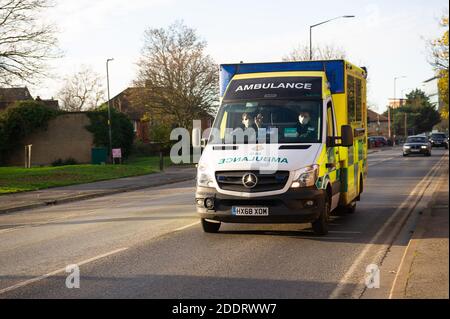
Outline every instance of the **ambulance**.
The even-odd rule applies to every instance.
[[[368,171],[367,158],[367,111],[366,90],[367,68],[358,67],[344,60],[226,64],[220,66],[220,107],[208,137],[199,141],[193,141],[194,147],[204,147],[198,166],[195,202],[204,232],[217,233],[223,223],[287,224],[298,223],[311,223],[313,232],[318,235],[328,234],[330,214],[335,213],[354,213],[363,192]]]

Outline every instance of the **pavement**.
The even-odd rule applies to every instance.
[[[403,257],[403,261],[399,270],[399,279],[396,286],[393,290],[391,298],[404,299],[449,299],[449,183],[448,166],[446,166],[444,172],[441,176],[439,184],[436,188],[431,201],[419,219],[416,228]]]
[[[369,175],[364,192],[355,214],[332,216],[329,235],[324,237],[314,235],[309,224],[277,225],[262,225],[224,224],[218,234],[204,234],[195,211],[194,197],[195,185],[194,180],[81,201],[0,215],[0,298],[256,298],[361,298],[368,294],[365,283],[367,266],[375,263],[389,272],[405,262],[411,236],[396,246],[399,251],[398,257],[387,267],[386,257],[407,221],[426,193],[434,188],[440,167],[448,165],[448,151],[434,150],[432,157],[414,156],[405,158],[395,149],[374,153],[369,156]],[[80,271],[80,289],[66,288],[66,265],[78,264]],[[388,298],[396,277],[393,273],[391,277],[383,275],[379,298]],[[448,280],[448,269],[433,286],[423,289],[432,290]],[[409,280],[409,293],[417,290]],[[415,259],[416,275],[420,259]]]
[[[193,167],[172,166],[167,168],[164,172],[145,175],[84,184],[53,188],[41,190],[0,196],[0,214],[8,213],[45,206],[60,204],[82,200],[138,190],[146,188],[175,183],[194,179],[196,175],[196,169]]]

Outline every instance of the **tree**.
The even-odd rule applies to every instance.
[[[138,64],[139,68],[138,76],[135,85],[143,88],[135,99],[139,100],[141,105],[151,114],[157,113],[166,115],[173,118],[177,125],[188,129],[192,127],[192,121],[213,110],[218,100],[218,67],[209,55],[205,54],[206,42],[200,40],[194,29],[189,28],[181,22],[177,22],[166,28],[148,29],[145,33],[145,42],[141,57]]]
[[[52,5],[51,0],[0,0],[0,85],[10,85],[18,81],[32,83],[38,78],[46,74],[47,63],[49,59],[55,58],[59,56],[55,34],[55,26],[40,22],[39,15],[46,9]]]
[[[18,147],[22,146],[23,140],[28,136],[34,132],[46,128],[50,120],[57,116],[59,112],[48,107],[38,101],[31,100],[29,101],[20,101],[9,107],[0,113],[0,164],[3,164],[11,152]]]
[[[66,78],[63,86],[58,93],[57,96],[62,102],[62,109],[69,111],[76,111],[89,110],[98,107],[100,103],[104,101],[104,90],[102,86],[101,76],[93,71],[90,67],[83,66],[80,71]]]
[[[313,59],[322,60],[345,59],[346,53],[343,49],[330,44],[330,45],[321,46],[313,47]],[[310,61],[310,50],[308,45],[300,45],[299,47],[295,48],[287,55],[283,57],[283,61]]]
[[[407,121],[407,127],[409,132],[415,134],[419,134],[432,131],[433,127],[441,121],[441,117],[439,113],[431,103],[428,96],[423,91],[416,89],[406,95],[407,99],[404,106],[403,106],[391,111],[391,115],[393,120],[393,126],[396,135],[404,135],[405,129],[404,125],[405,121],[405,114]]]
[[[448,84],[449,76],[448,78],[449,66],[449,20],[448,13],[441,18],[440,24],[445,30],[445,31],[441,38],[431,41],[430,45],[430,49],[431,53],[430,63],[434,69],[438,77],[438,87],[440,100],[442,105],[440,111],[443,118],[447,120],[448,118],[449,95]]]
[[[120,112],[113,108],[111,109],[112,141],[112,148],[121,148],[124,156],[126,158],[130,155],[134,139],[134,132],[133,125],[129,118],[125,114]],[[101,107],[86,113],[90,120],[90,125],[86,126],[87,130],[94,134],[94,144],[98,147],[104,147],[108,148],[108,153],[110,152],[109,147],[109,137],[108,114],[108,109],[106,105],[102,105]]]

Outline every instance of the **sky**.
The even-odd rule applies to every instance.
[[[368,102],[377,112],[385,111],[388,100],[394,96],[394,76],[407,76],[397,81],[397,97],[415,88],[421,88],[423,81],[433,76],[433,71],[427,61],[426,41],[440,36],[444,31],[439,25],[439,19],[448,9],[448,2],[443,0],[351,1],[256,0],[229,0],[225,1],[205,0],[94,0],[56,0],[56,6],[46,13],[46,19],[55,23],[59,30],[58,39],[64,57],[50,63],[54,79],[43,81],[36,86],[30,87],[32,95],[47,98],[54,97],[61,86],[61,79],[79,70],[82,65],[89,66],[105,78],[106,88],[106,58],[115,58],[110,64],[110,78],[111,96],[114,96],[132,84],[137,72],[137,62],[142,51],[145,29],[166,27],[178,20],[183,20],[186,25],[195,29],[200,37],[208,43],[207,51],[217,63],[258,62],[279,61],[296,46],[309,44],[309,26],[328,19],[343,15],[356,15],[354,19],[339,19],[313,29],[313,42],[320,45],[332,44],[345,50],[349,61],[360,66],[366,66],[369,71],[369,83]]]

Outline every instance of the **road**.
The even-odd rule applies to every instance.
[[[364,195],[354,215],[336,216],[332,217],[330,234],[325,237],[314,236],[309,225],[249,225],[223,224],[220,234],[204,234],[200,227],[193,202],[194,181],[56,206],[4,215],[0,215],[0,298],[360,298],[365,292],[363,285],[366,266],[383,258],[393,236],[399,233],[398,225],[403,223],[420,192],[425,189],[425,182],[433,179],[430,173],[434,165],[448,165],[448,151],[434,149],[432,157],[402,157],[398,149],[374,153],[369,156],[369,174]],[[65,266],[77,263],[80,267],[81,280],[79,289],[68,289],[65,285],[66,277]],[[382,297],[387,297],[389,282],[385,281]]]

